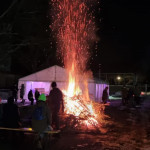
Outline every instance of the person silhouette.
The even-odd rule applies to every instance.
[[[33,105],[33,101],[34,102],[32,90],[30,88],[30,91],[28,93],[28,98],[30,102],[31,100],[31,105]]]
[[[60,128],[59,120],[59,116],[60,108],[62,108],[62,112],[64,112],[64,104],[62,91],[58,88],[57,89],[57,85],[56,82],[52,82],[51,86],[52,88],[52,90],[50,90],[48,102],[50,104],[49,106],[51,107],[52,115],[52,127],[57,130],[61,129]]]
[[[109,98],[108,91],[108,87],[107,85],[103,91],[102,98],[103,103],[106,104]]]
[[[36,89],[35,93],[34,97],[35,95],[35,98],[36,102],[37,102],[40,95],[39,91]]]
[[[9,97],[6,104],[4,104],[3,109],[3,121],[4,127],[13,128],[19,128],[21,126],[20,115],[18,107],[14,102],[14,98],[12,97],[13,96]]]

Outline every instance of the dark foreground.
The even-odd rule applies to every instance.
[[[150,150],[150,99],[148,98],[143,101],[141,108],[137,108],[133,109],[126,108],[122,109],[120,100],[115,101],[111,101],[109,106],[106,106],[105,113],[110,117],[108,125],[106,126],[107,132],[102,134],[103,133],[82,133],[64,132],[62,131],[59,137],[52,137],[47,143],[45,149],[48,150]],[[35,139],[35,135],[30,133],[22,134],[16,132],[12,134],[8,132],[4,131],[0,131],[0,150],[13,150],[11,149],[20,150],[31,150],[29,149],[36,150],[35,146],[36,144]],[[22,107],[22,109],[27,109],[25,108]]]

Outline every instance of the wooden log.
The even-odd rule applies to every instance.
[[[33,128],[12,128],[0,127],[0,130],[4,130],[15,131],[30,132],[35,132],[35,131],[31,129]],[[55,134],[60,133],[60,130],[53,130],[51,131],[45,131],[45,133],[50,134]]]

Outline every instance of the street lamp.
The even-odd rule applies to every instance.
[[[121,79],[121,77],[119,76],[117,76],[117,80],[120,81]]]

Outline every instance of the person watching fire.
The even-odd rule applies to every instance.
[[[103,89],[102,100],[105,105],[109,99],[108,91],[108,87],[109,86],[105,87],[104,91]]]
[[[61,108],[63,113],[64,111],[64,104],[63,95],[62,91],[58,88],[57,89],[57,85],[56,82],[52,82],[51,84],[52,90],[50,90],[48,101],[48,105],[49,105],[52,111],[52,127],[57,130],[61,129],[60,128],[60,126],[59,119],[60,121],[59,116],[60,110]]]

